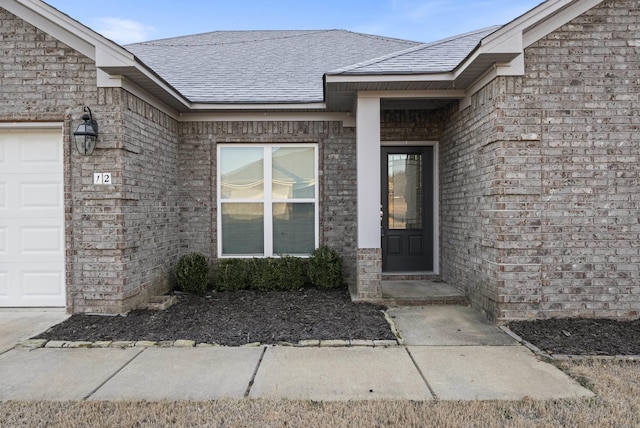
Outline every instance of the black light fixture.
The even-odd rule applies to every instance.
[[[86,105],[83,109],[84,113],[82,116],[83,123],[81,123],[73,134],[77,150],[81,155],[90,156],[95,148],[98,135],[98,127],[97,122],[93,119],[91,110]]]

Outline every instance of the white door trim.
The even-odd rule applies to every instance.
[[[440,241],[439,228],[440,224],[439,215],[440,210],[439,203],[439,196],[440,192],[439,185],[439,141],[381,141],[381,147],[426,147],[433,147],[433,181],[434,185],[433,200],[433,268],[433,274],[437,275],[439,274],[440,260]]]

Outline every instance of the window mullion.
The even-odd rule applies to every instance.
[[[273,213],[272,190],[272,146],[266,146],[264,155],[264,234],[264,251],[266,257],[273,257]]]

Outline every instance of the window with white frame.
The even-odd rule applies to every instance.
[[[218,254],[222,256],[243,257],[290,255],[308,255],[317,247],[318,233],[317,146],[312,144],[230,145],[218,145]]]

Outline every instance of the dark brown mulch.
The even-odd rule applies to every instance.
[[[513,332],[542,350],[552,354],[579,355],[640,355],[640,320],[624,322],[606,319],[561,318],[557,319],[511,322],[508,326]]]
[[[133,310],[125,316],[104,316],[77,314],[36,337],[51,340],[86,341],[118,341],[145,340],[154,341],[193,340],[199,343],[216,343],[222,345],[235,346],[256,342],[271,344],[282,342],[296,343],[301,340],[354,339],[386,340],[395,338],[384,316],[381,306],[352,303],[346,290],[327,290],[305,289],[300,291],[274,292],[240,291],[236,292],[214,292],[205,297],[178,293],[178,303],[164,311],[142,310]]]

